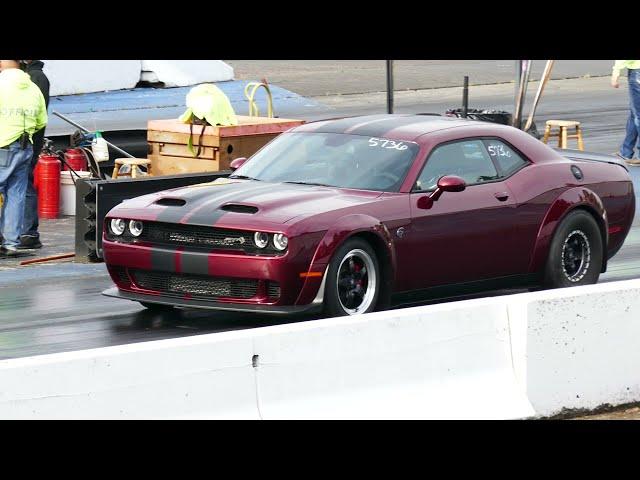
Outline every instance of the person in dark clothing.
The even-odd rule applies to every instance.
[[[45,128],[33,134],[33,156],[31,160],[26,196],[23,227],[18,249],[26,249],[41,248],[40,236],[38,230],[39,225],[38,216],[38,200],[37,193],[34,187],[34,170],[44,142]],[[39,60],[23,60],[21,62],[25,71],[30,77],[32,82],[38,86],[44,97],[46,106],[48,109],[50,84],[49,80],[43,71],[44,63]]]

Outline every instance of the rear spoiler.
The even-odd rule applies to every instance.
[[[591,161],[607,163],[619,165],[627,171],[629,171],[628,166],[618,157],[614,155],[570,149],[563,149],[555,147],[551,148],[564,157],[576,161]]]

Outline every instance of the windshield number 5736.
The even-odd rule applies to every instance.
[[[373,137],[369,139],[369,146],[372,147],[389,148],[387,149],[406,150],[409,146],[400,141],[397,142],[392,140],[377,138]]]

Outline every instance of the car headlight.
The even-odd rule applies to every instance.
[[[265,248],[268,244],[269,237],[267,233],[261,232],[255,232],[254,237],[254,242],[257,247],[262,249]]]
[[[286,235],[279,233],[278,233],[274,235],[273,240],[274,245],[277,250],[282,251],[286,250],[288,243],[288,239]]]
[[[143,227],[143,223],[140,221],[135,220],[131,220],[129,223],[129,230],[134,237],[139,237],[142,233]]]
[[[110,227],[112,232],[114,235],[119,236],[123,234],[125,229],[126,225],[125,221],[122,219],[112,219],[110,223]]]

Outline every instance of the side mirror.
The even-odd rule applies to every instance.
[[[452,175],[448,175],[440,178],[437,183],[437,188],[429,195],[418,198],[417,207],[421,209],[428,209],[432,208],[434,202],[439,199],[443,192],[460,192],[466,189],[466,181],[460,177]]]
[[[239,157],[230,162],[230,163],[229,167],[231,171],[234,171],[241,167],[247,160],[247,158],[243,157]]]
[[[452,175],[448,175],[442,177],[438,180],[437,187],[444,192],[460,192],[466,190],[466,184],[465,180],[460,177]]]

